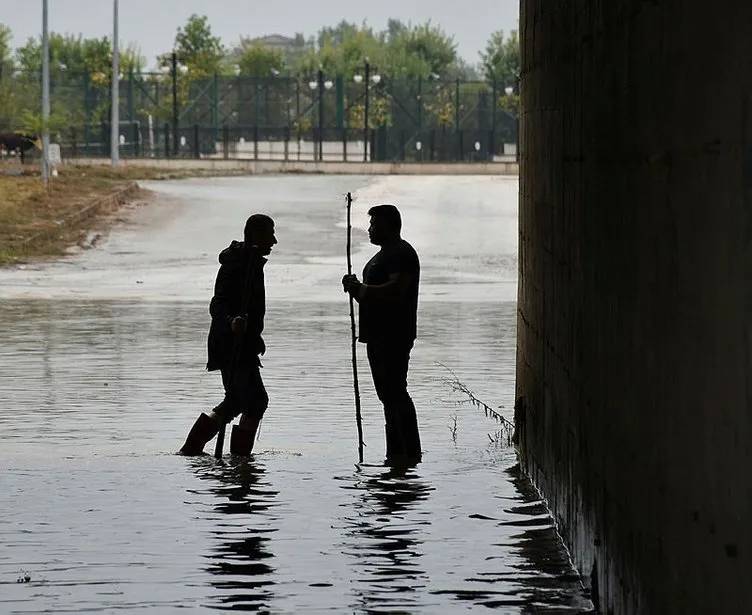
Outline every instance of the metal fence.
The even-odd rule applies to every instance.
[[[517,140],[517,117],[506,110],[504,89],[485,82],[402,79],[370,74],[348,80],[319,73],[308,78],[276,77],[267,78],[214,76],[191,80],[175,68],[164,73],[131,73],[120,79],[120,132],[121,156],[130,157],[238,158],[304,160],[417,161],[488,161],[515,153]],[[51,81],[52,139],[60,144],[65,157],[109,156],[110,146],[110,77],[103,74],[69,74],[58,70]],[[17,72],[0,78],[0,91],[18,106],[19,100],[33,112],[40,100],[40,76]],[[19,117],[10,117],[0,109],[0,129],[19,129]]]

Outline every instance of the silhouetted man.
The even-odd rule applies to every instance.
[[[219,255],[220,268],[216,280],[214,294],[210,304],[211,324],[208,341],[208,371],[220,369],[225,393],[224,400],[208,414],[202,413],[194,424],[180,452],[186,455],[200,455],[206,443],[216,435],[222,422],[230,423],[238,414],[242,414],[239,424],[233,427],[230,442],[230,453],[247,456],[251,452],[259,423],[268,405],[268,397],[261,378],[259,356],[265,353],[265,345],[261,335],[264,326],[265,296],[263,267],[272,248],[277,242],[274,232],[274,221],[264,214],[253,214],[246,222],[243,242],[232,241]]]
[[[342,280],[343,286],[359,303],[359,341],[367,344],[367,354],[377,394],[384,407],[387,461],[420,461],[421,447],[415,408],[407,389],[407,376],[410,353],[416,338],[418,293],[420,273],[419,259],[413,247],[401,238],[401,216],[396,206],[384,204],[369,209],[370,223],[368,231],[370,241],[382,249],[365,265],[362,284],[355,275],[345,275]]]

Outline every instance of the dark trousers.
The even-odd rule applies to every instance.
[[[413,343],[379,342],[367,342],[367,354],[377,395],[384,407],[386,442],[386,459],[405,457],[416,459],[421,456],[421,447],[415,407],[407,389],[407,378],[410,354]]]
[[[260,374],[260,362],[256,359],[256,363],[241,363],[233,368],[227,367],[221,369],[222,380],[225,391],[224,400],[213,411],[229,422],[241,413],[260,420],[268,406],[269,399]]]

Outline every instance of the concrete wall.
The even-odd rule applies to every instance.
[[[752,613],[752,229],[752,3],[722,0],[712,3],[671,0],[522,0],[520,25],[523,49],[518,332],[518,410],[523,464],[550,503],[578,567],[593,578],[602,613]]]
[[[175,169],[189,169],[219,171],[225,170],[246,172],[252,174],[291,173],[379,175],[395,174],[400,175],[518,175],[518,166],[516,162],[470,163],[393,163],[333,162],[253,160],[182,159],[134,158],[120,161],[123,166],[146,166],[154,168]],[[108,158],[73,158],[63,162],[74,165],[107,165],[111,163]]]

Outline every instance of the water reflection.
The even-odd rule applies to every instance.
[[[507,475],[521,495],[521,503],[504,511],[511,515],[520,515],[519,519],[499,523],[508,527],[518,527],[523,531],[512,536],[515,547],[523,561],[513,566],[518,572],[512,580],[519,585],[518,595],[525,601],[522,613],[535,613],[556,610],[560,612],[594,613],[588,594],[567,553],[544,501],[539,499],[539,494],[521,469],[518,463],[505,470]]]
[[[550,513],[529,479],[522,472],[518,463],[504,470],[517,491],[513,500],[515,504],[504,509],[502,519],[477,516],[494,524],[493,533],[505,541],[492,544],[499,552],[486,557],[483,567],[465,581],[464,588],[435,592],[454,596],[457,601],[473,603],[489,608],[517,609],[524,614],[547,613],[593,613],[592,606],[557,532]]]
[[[272,512],[277,503],[278,492],[273,488],[268,480],[264,463],[255,458],[249,459],[232,459],[222,464],[207,456],[194,460],[196,476],[213,484],[207,491],[214,496],[213,512],[219,513],[213,520],[217,527],[212,533],[215,544],[210,553],[205,556],[210,562],[206,570],[213,575],[211,586],[220,591],[215,608],[226,610],[268,610],[273,597],[272,586],[276,583],[273,579],[275,571],[270,536],[277,531],[277,518]]]
[[[419,590],[427,585],[428,575],[421,561],[425,527],[430,525],[429,516],[416,506],[427,499],[434,487],[421,479],[415,467],[388,467],[376,469],[361,465],[353,476],[342,479],[342,488],[355,490],[358,494],[350,505],[355,513],[344,518],[345,542],[342,550],[354,560],[356,571],[353,579],[357,601],[353,607],[363,612],[381,612],[415,606],[420,598]]]

